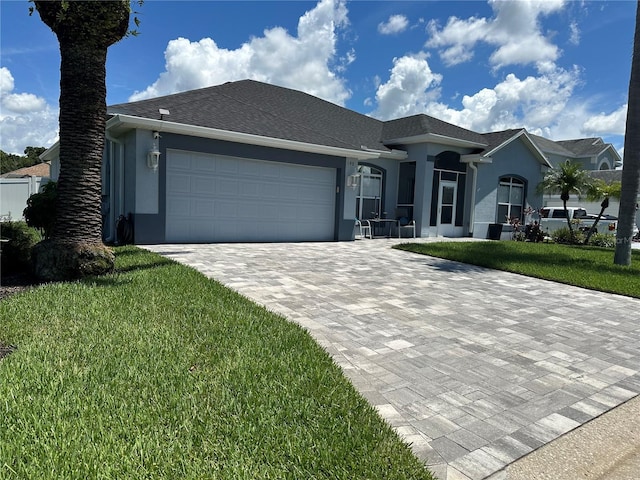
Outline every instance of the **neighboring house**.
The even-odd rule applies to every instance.
[[[109,106],[103,167],[103,198],[106,241],[115,240],[117,217],[131,214],[135,243],[208,242],[340,241],[354,239],[354,220],[376,217],[415,219],[417,236],[470,236],[486,238],[491,226],[506,224],[508,216],[525,218],[526,207],[540,208],[544,199],[535,191],[545,172],[560,160],[584,158],[590,170],[602,167],[606,155],[613,166],[619,157],[609,145],[601,144],[601,153],[579,151],[576,145],[550,141],[530,134],[523,129],[480,134],[423,114],[383,122],[301,92],[250,80],[244,80],[147,100]],[[42,155],[57,167],[57,144]]]
[[[33,194],[38,192],[41,185],[49,181],[51,166],[50,162],[44,162],[32,166],[23,168],[0,175],[0,221],[13,220],[19,220],[23,219],[23,212],[27,205],[27,199]]]
[[[585,196],[581,197],[573,195],[568,202],[568,206],[579,206],[583,207],[590,213],[598,213],[601,209],[601,200],[595,201],[588,201]],[[608,184],[615,182],[621,182],[623,170],[598,170],[596,171],[591,171],[590,175],[595,178],[599,179]],[[619,200],[614,198],[610,198],[608,207],[604,213],[615,216],[619,216]],[[552,196],[544,195],[545,206],[562,206],[562,202],[558,195]],[[636,210],[636,225],[640,226],[640,210]],[[638,195],[638,202],[640,205],[640,192]]]

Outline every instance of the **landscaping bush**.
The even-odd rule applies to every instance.
[[[49,238],[52,232],[55,221],[57,194],[57,182],[51,181],[42,186],[39,193],[31,195],[27,201],[27,206],[24,211],[23,214],[28,225],[39,229],[45,238]]]
[[[580,244],[584,242],[585,237],[583,232],[579,230],[573,230],[573,237],[568,227],[564,227],[555,231],[551,234],[551,238],[555,243],[572,245],[573,244]]]
[[[589,241],[589,245],[600,247],[609,248],[614,248],[616,244],[616,236],[613,234],[594,233],[591,237]]]
[[[2,242],[1,266],[3,274],[12,273],[23,271],[30,270],[31,266],[31,254],[33,246],[42,239],[40,233],[34,228],[30,227],[24,222],[3,222],[0,226],[0,237],[8,242]]]

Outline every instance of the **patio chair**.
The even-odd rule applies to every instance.
[[[413,238],[416,238],[415,224],[415,220],[410,220],[409,217],[408,210],[404,208],[396,209],[396,213],[395,218],[397,222],[396,226],[398,234],[398,238],[402,238],[402,230],[410,230]]]
[[[362,220],[356,219],[355,222],[355,227],[360,229],[359,230],[359,236],[362,240],[362,238],[367,238],[367,234],[369,239],[373,239],[372,235],[370,222],[367,220]]]

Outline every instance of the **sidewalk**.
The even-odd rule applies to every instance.
[[[597,418],[508,466],[505,471],[493,475],[490,479],[531,480],[634,480],[640,477],[640,396],[639,396]]]

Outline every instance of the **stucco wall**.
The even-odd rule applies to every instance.
[[[542,196],[536,193],[536,187],[543,177],[541,163],[525,145],[521,139],[512,142],[493,155],[493,163],[478,165],[478,172],[476,198],[476,204],[473,236],[486,239],[488,226],[494,223],[504,223],[505,219],[497,219],[497,191],[500,177],[507,176],[519,177],[525,181],[525,208],[529,205],[536,209],[542,207]]]
[[[256,146],[160,132],[160,138],[157,145],[161,154],[158,171],[155,172],[147,167],[147,154],[153,143],[152,132],[139,130],[128,134],[123,139],[125,146],[125,211],[135,213],[135,242],[140,244],[164,242],[166,207],[166,161],[167,149],[183,150],[261,160],[304,165],[336,168],[336,186],[340,187],[336,199],[336,219],[335,232],[338,240],[348,240],[353,238],[353,228],[355,217],[355,196],[352,200],[353,193],[344,188],[348,167],[346,158]],[[397,185],[397,170],[393,172],[393,161],[383,161],[381,166],[392,171],[393,179]],[[353,203],[353,214],[348,214],[349,203]],[[395,186],[391,192],[395,198]]]

